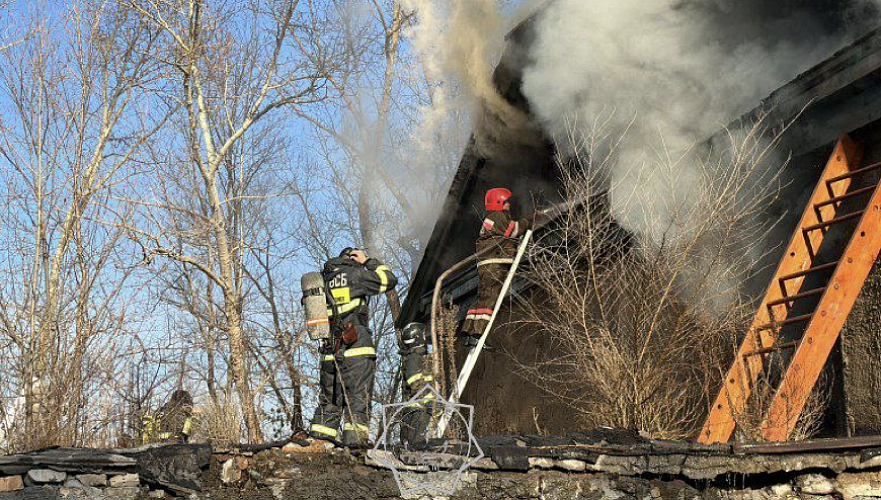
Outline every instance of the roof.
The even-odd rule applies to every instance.
[[[841,134],[855,130],[881,119],[881,29],[875,29],[772,93],[752,110],[734,121],[732,125],[754,120],[764,113],[771,124],[787,124],[798,117],[781,139],[780,147],[795,157],[814,151],[835,141]],[[546,139],[541,138],[542,146],[518,152],[516,165],[481,156],[473,139],[463,156],[411,286],[399,322],[425,320],[435,281],[442,272],[472,253],[479,227],[477,215],[485,189],[505,184],[517,192],[518,186],[545,185],[545,197],[553,197],[558,180],[553,160],[553,148]],[[519,25],[509,37],[509,48],[496,70],[494,79],[502,95],[517,107],[528,112],[528,103],[520,92],[520,73],[517,66],[532,38],[531,26],[534,16]],[[476,283],[473,271],[467,269],[450,280],[451,285],[458,290],[453,296],[465,296]],[[711,137],[710,141],[723,138],[726,134],[724,130]]]
[[[843,133],[856,130],[881,118],[881,61],[881,27],[862,37],[775,91],[751,111],[736,121],[752,120],[764,112],[768,112],[768,118],[779,123],[789,122],[798,117],[784,136],[781,147],[797,156],[834,141]]]

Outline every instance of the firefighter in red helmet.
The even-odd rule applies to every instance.
[[[461,333],[468,347],[474,347],[488,324],[505,279],[516,254],[520,238],[532,223],[526,220],[516,220],[511,213],[515,201],[512,192],[505,188],[494,188],[487,191],[485,198],[486,213],[476,244],[477,253],[490,248],[480,257],[477,264],[478,272],[477,299],[468,311]]]

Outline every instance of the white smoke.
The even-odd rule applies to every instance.
[[[725,2],[718,0],[684,3],[680,0],[559,0],[549,5],[536,23],[536,39],[531,49],[532,64],[525,69],[522,88],[536,116],[564,153],[572,147],[567,142],[571,126],[590,128],[599,116],[608,115],[612,109],[619,128],[623,130],[636,117],[627,135],[621,159],[611,173],[612,183],[624,189],[633,188],[641,166],[654,161],[659,151],[682,152],[726,125],[729,121],[757,104],[764,96],[829,55],[843,44],[841,32],[824,30],[810,14],[793,9],[788,18],[763,23],[768,29],[784,31],[739,39],[715,32],[725,21]],[[640,233],[653,233],[652,228],[639,228],[639,219],[622,212],[621,221]],[[682,190],[689,190],[692,174],[682,172]],[[746,23],[750,19],[736,18],[733,11],[731,23]],[[639,181],[640,188],[655,188],[653,184]],[[662,189],[657,196],[670,196],[665,185]],[[744,34],[758,26],[743,26]],[[729,32],[738,26],[724,26]],[[755,5],[759,0],[741,2]],[[619,198],[629,198],[629,194],[619,194]]]
[[[828,56],[845,44],[849,33],[840,27],[846,18],[872,9],[869,1],[840,2],[785,0],[770,3],[762,0],[558,0],[548,5],[535,23],[535,39],[530,51],[530,64],[524,69],[523,90],[533,113],[564,155],[573,148],[569,138],[590,134],[598,119],[611,116],[611,127],[628,131],[608,172],[613,216],[644,242],[658,244],[670,235],[670,223],[705,179],[694,161],[684,157],[674,161],[676,168],[660,176],[656,164],[678,156],[753,107],[775,89]]]
[[[550,5],[537,22],[537,39],[531,51],[534,63],[526,69],[523,88],[536,114],[554,137],[564,137],[566,124],[573,121],[588,124],[604,110],[616,109],[626,122],[635,113],[639,113],[638,127],[655,142],[659,130],[672,149],[685,148],[701,135],[716,130],[739,112],[745,111],[773,89],[830,54],[839,39],[819,31],[803,43],[787,38],[767,47],[764,40],[748,40],[743,43],[705,38],[712,25],[697,12],[679,7],[681,0],[617,0],[613,2],[598,0],[560,0]]]
[[[495,106],[510,107],[499,95],[492,83],[493,70],[504,48],[505,23],[496,0],[403,0],[403,6],[417,13],[418,21],[409,33],[414,48],[420,55],[427,73],[437,79],[452,79],[465,94],[472,99],[486,101]]]
[[[510,136],[530,124],[526,114],[512,106],[500,95],[493,82],[493,73],[506,46],[505,37],[511,26],[513,16],[523,16],[523,4],[519,5],[511,12],[504,12],[504,1],[490,0],[401,0],[406,11],[415,13],[415,20],[404,34],[413,53],[418,57],[419,63],[408,77],[414,87],[426,86],[429,98],[416,109],[416,123],[403,146],[407,153],[406,164],[420,175],[420,182],[412,190],[426,190],[425,195],[414,197],[413,208],[419,214],[414,232],[420,235],[423,246],[427,241],[450,180],[455,172],[470,134],[474,135],[478,147],[488,155],[500,132]]]
[[[471,113],[472,129],[480,147],[488,153],[498,140],[500,133],[507,137],[513,137],[530,126],[529,120],[525,113],[510,104],[499,93],[493,82],[493,72],[506,46],[505,37],[511,23],[504,13],[498,0],[403,0],[403,6],[417,13],[418,21],[409,33],[414,48],[420,55],[429,75],[454,87],[462,98],[466,100]],[[522,11],[522,5],[514,15]]]
[[[414,114],[413,126],[402,145],[406,153],[406,164],[418,180],[410,189],[421,193],[411,199],[416,216],[407,232],[419,236],[419,249],[424,249],[438,214],[438,209],[464,149],[471,128],[469,123],[471,107],[476,95],[487,90],[487,81],[483,76],[487,66],[492,67],[494,54],[501,49],[487,37],[471,36],[472,51],[465,51],[456,46],[462,34],[469,30],[458,25],[469,20],[459,12],[467,7],[447,0],[402,0],[401,4],[405,10],[415,14],[417,20],[409,26],[404,34],[410,49],[418,57],[418,63],[408,69],[409,74],[403,75],[413,88],[424,88],[426,100],[419,102]],[[498,12],[486,8],[486,13],[494,19]],[[465,69],[470,63],[476,70],[469,74]],[[502,39],[502,35],[491,29],[492,36]],[[485,8],[484,4],[470,7],[477,10]]]
[[[464,63],[457,60],[453,53],[455,34],[459,29],[451,24],[449,16],[449,6],[445,0],[403,0],[402,5],[408,10],[416,13],[418,21],[410,26],[405,35],[415,52],[419,56],[420,66],[411,78],[415,80],[423,79],[428,83],[429,101],[418,108],[418,127],[411,132],[410,139],[420,152],[427,155],[436,153],[437,140],[439,136],[445,135],[451,119],[456,121],[466,108],[460,85],[456,80]],[[481,50],[487,52],[493,50],[488,42],[481,42],[478,49],[472,53],[470,57],[477,57],[477,61],[472,62],[477,66],[483,68],[491,54],[480,55]],[[473,76],[465,81],[467,89],[470,82],[479,78]],[[483,83],[474,83],[474,87],[484,88]]]

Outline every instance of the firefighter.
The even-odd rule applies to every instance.
[[[469,309],[461,332],[467,347],[472,348],[476,346],[490,320],[504,281],[516,255],[521,235],[531,226],[531,222],[524,220],[516,220],[511,214],[514,201],[511,191],[505,188],[494,188],[487,191],[485,198],[485,206],[487,213],[484,219],[476,245],[477,252],[490,249],[478,259],[478,278],[477,297],[473,306]]]
[[[403,410],[401,414],[401,439],[404,444],[418,444],[424,442],[426,438],[425,434],[430,418],[428,405],[434,398],[434,393],[429,391],[424,393],[422,398],[418,401],[411,401],[425,386],[433,383],[433,375],[425,369],[425,359],[428,353],[427,346],[427,330],[424,324],[418,323],[410,323],[402,329],[399,348],[399,353],[401,358],[402,388],[402,400],[409,403]]]
[[[148,412],[144,417],[142,435],[143,443],[147,444],[156,442],[163,443],[188,443],[192,430],[193,399],[189,392],[184,390],[176,390],[165,404],[156,413]]]
[[[369,431],[368,410],[374,382],[376,363],[376,352],[369,326],[369,297],[392,290],[397,284],[397,278],[386,266],[376,259],[369,258],[364,250],[355,248],[346,248],[335,258],[326,263],[322,272],[328,295],[328,315],[331,321],[331,339],[321,342],[320,387],[319,401],[309,429],[310,436],[339,443],[340,425],[344,420],[341,442],[345,446],[355,448],[368,446]]]

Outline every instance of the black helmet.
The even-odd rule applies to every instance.
[[[340,252],[339,257],[342,258],[349,257],[353,251],[361,251],[367,254],[367,250],[366,248],[356,247],[346,247]]]
[[[174,402],[180,404],[193,405],[193,399],[190,393],[185,390],[180,389],[175,391],[174,391],[170,397],[170,400]]]
[[[163,408],[164,412],[182,410],[187,411],[191,411],[194,403],[192,396],[188,391],[179,389],[172,393],[168,401]]]
[[[401,336],[402,348],[409,350],[424,347],[427,343],[427,329],[425,325],[421,323],[414,322],[406,325],[401,332]]]

